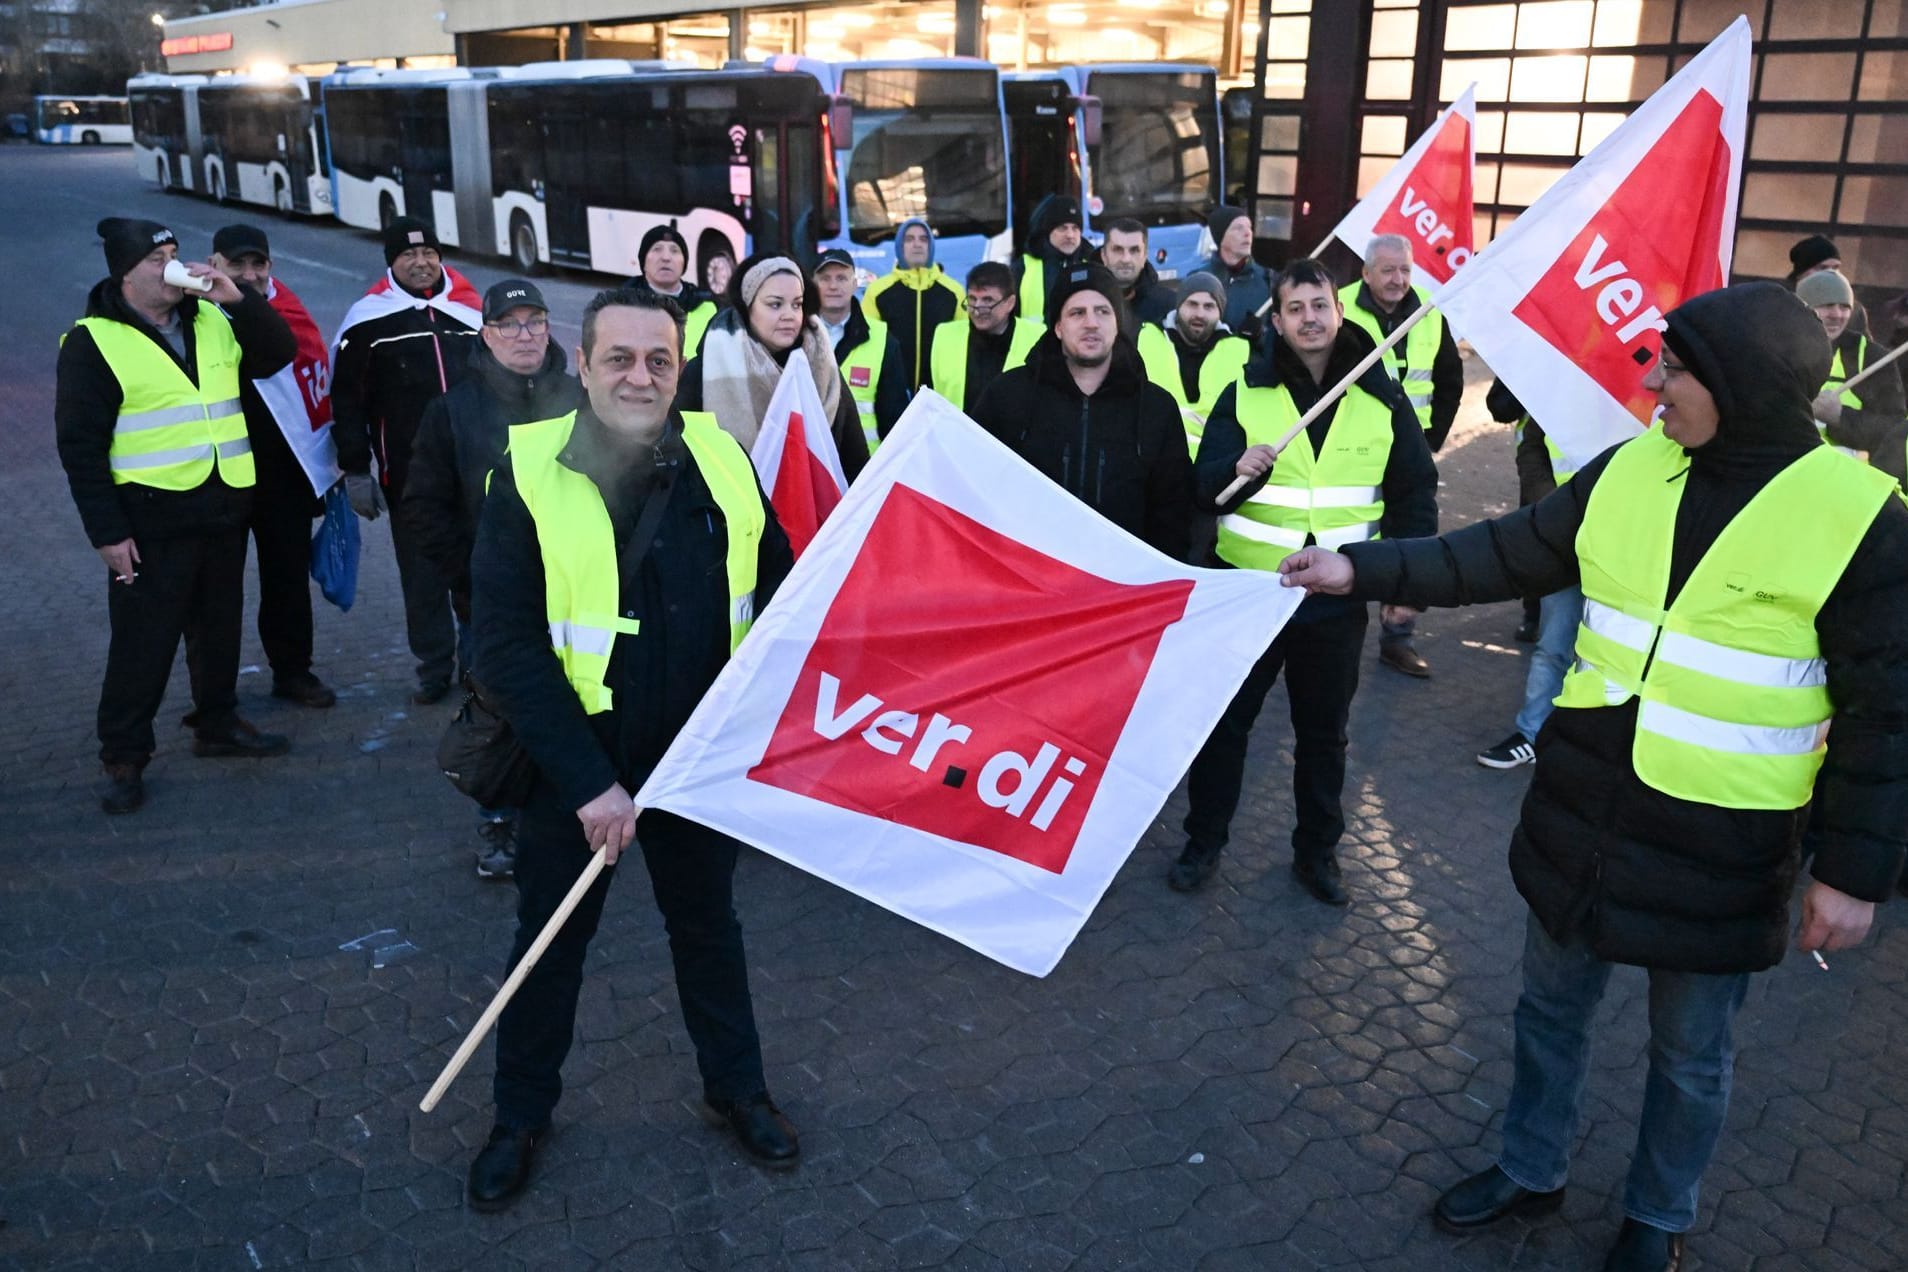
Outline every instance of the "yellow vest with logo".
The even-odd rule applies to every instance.
[[[703,301],[686,313],[683,337],[683,361],[696,356],[707,328],[718,312],[718,306],[712,301]]]
[[[588,715],[611,710],[614,698],[606,682],[611,651],[617,635],[637,636],[640,623],[620,613],[620,571],[612,522],[598,486],[591,479],[558,461],[575,425],[575,411],[558,418],[511,427],[508,448],[518,491],[535,523],[545,575],[546,609],[552,647]],[[683,412],[684,441],[723,515],[727,530],[726,572],[732,653],[752,624],[759,544],[767,520],[748,454],[705,412]]]
[[[1686,485],[1687,455],[1657,427],[1619,448],[1594,487],[1576,541],[1585,601],[1573,668],[1564,681],[1559,707],[1593,708],[1640,699],[1632,757],[1637,774],[1649,787],[1685,800],[1740,809],[1794,809],[1808,803],[1823,757],[1831,704],[1814,620],[1881,507],[1897,490],[1891,478],[1823,446],[1793,462],[1758,492],[1709,547],[1671,605],[1664,609],[1678,505]]]
[[[1196,455],[1206,419],[1221,392],[1240,378],[1251,352],[1250,342],[1242,337],[1224,334],[1218,335],[1200,366],[1197,398],[1189,400],[1186,395],[1177,352],[1168,333],[1159,325],[1148,323],[1141,326],[1137,346],[1150,381],[1166,390],[1179,405],[1190,451]]]
[[[255,486],[255,468],[240,401],[240,349],[226,316],[213,303],[198,302],[193,322],[193,347],[198,384],[144,332],[129,324],[102,317],[80,319],[120,386],[122,397],[109,450],[109,467],[115,484],[137,484],[167,491],[187,491],[202,485],[216,469],[224,483],[237,489]]]
[[[1391,406],[1355,385],[1337,402],[1322,454],[1314,452],[1308,429],[1298,433],[1279,455],[1266,483],[1233,513],[1219,517],[1216,551],[1220,558],[1238,567],[1273,570],[1284,557],[1304,546],[1309,537],[1328,549],[1377,537],[1383,510],[1382,486],[1393,436]],[[1287,387],[1249,387],[1241,383],[1236,393],[1237,415],[1249,445],[1274,444],[1301,418]]]
[[[1441,313],[1434,310],[1415,324],[1401,343],[1387,350],[1382,360],[1388,373],[1400,383],[1422,427],[1429,431],[1431,425],[1432,368],[1443,339],[1445,323]],[[1356,304],[1361,282],[1353,282],[1338,292],[1346,320],[1364,329],[1377,344],[1384,340],[1376,315]],[[1428,306],[1431,301],[1422,289],[1412,288],[1420,306]]]
[[[971,323],[965,319],[943,323],[935,332],[931,353],[929,387],[960,409],[967,410],[966,383]],[[1013,323],[1008,352],[1002,367],[1003,372],[1024,365],[1029,354],[1046,329],[1040,323],[1016,316]]]
[[[1018,293],[1018,316],[1045,326],[1045,264],[1043,260],[1030,254],[1022,253],[1023,270]]]
[[[1561,485],[1575,475],[1575,470],[1568,467],[1564,454],[1547,431],[1542,440],[1551,465],[1554,483]],[[1513,426],[1513,436],[1515,445],[1521,447],[1524,441],[1526,425],[1531,417],[1527,414],[1520,417]]]
[[[848,353],[839,363],[843,381],[856,406],[869,453],[873,456],[880,443],[875,406],[888,338],[887,323],[876,319],[865,319],[868,329],[867,338]]]

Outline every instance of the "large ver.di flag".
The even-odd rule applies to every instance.
[[[938,396],[924,391],[821,530],[636,799],[711,825],[1020,970],[1042,976],[1053,968],[1173,788],[1248,670],[1301,599],[1266,572],[1197,570],[1173,561],[1120,531],[1037,473]]]
[[[1659,352],[1663,315],[1689,297],[1725,284],[1732,256],[1750,75],[1751,38],[1747,20],[1740,17],[1477,256],[1438,297],[1438,305],[1562,450],[1573,469],[1647,425],[1654,403],[1641,381]]]
[[[1331,234],[1362,258],[1373,236],[1397,233],[1412,245],[1414,281],[1436,293],[1472,257],[1474,247],[1475,87],[1473,83],[1447,108],[1333,230]]]

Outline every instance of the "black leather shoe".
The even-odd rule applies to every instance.
[[[1350,900],[1343,887],[1341,870],[1335,857],[1327,855],[1320,857],[1304,857],[1294,859],[1292,872],[1299,883],[1318,900],[1332,906],[1346,906]]]
[[[262,758],[284,755],[290,750],[289,739],[283,735],[263,733],[254,726],[242,720],[234,719],[224,727],[196,731],[192,749],[195,756],[203,758],[226,757]]]
[[[1435,1204],[1433,1214],[1435,1226],[1448,1232],[1464,1232],[1486,1226],[1513,1214],[1535,1215],[1552,1212],[1561,1206],[1566,1192],[1561,1188],[1547,1192],[1534,1192],[1517,1185],[1497,1165],[1466,1179],[1446,1191]]]
[[[281,680],[275,679],[271,691],[273,697],[287,700],[308,708],[325,709],[336,705],[336,693],[313,674],[308,672]]]
[[[1536,643],[1539,633],[1539,626],[1537,620],[1527,617],[1521,621],[1514,634],[1514,640],[1519,643]]]
[[[796,1130],[765,1092],[744,1100],[734,1101],[715,1100],[705,1095],[704,1104],[713,1119],[729,1128],[745,1151],[761,1165],[782,1168],[793,1166],[801,1154]]]
[[[1626,1217],[1604,1265],[1604,1272],[1677,1272],[1682,1263],[1685,1239],[1684,1234],[1665,1231]]]
[[[1221,854],[1220,850],[1208,851],[1188,843],[1166,877],[1169,887],[1178,892],[1192,892],[1203,886],[1217,870]]]
[[[1428,663],[1409,642],[1398,641],[1387,643],[1381,642],[1379,658],[1383,664],[1406,675],[1416,678],[1429,678],[1432,673]]]
[[[524,1189],[529,1180],[537,1148],[544,1132],[519,1131],[498,1124],[493,1129],[485,1146],[473,1162],[468,1175],[467,1196],[472,1209],[484,1213],[495,1213],[508,1207]]]
[[[101,794],[101,807],[104,812],[115,815],[132,813],[143,805],[144,795],[142,769],[137,764],[108,764],[103,767],[108,784]]]
[[[433,705],[441,701],[449,694],[451,686],[449,681],[432,680],[420,683],[411,698],[412,703],[418,705]]]

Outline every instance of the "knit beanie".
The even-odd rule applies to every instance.
[[[139,264],[156,248],[168,243],[177,244],[176,238],[168,228],[156,222],[138,219],[110,217],[97,222],[96,231],[101,238],[110,278],[117,282]]]
[[[432,227],[421,219],[408,216],[400,216],[392,220],[385,228],[382,236],[385,261],[388,267],[394,264],[398,257],[408,250],[418,247],[427,247],[441,252],[441,245]]]
[[[1180,284],[1175,307],[1191,295],[1202,292],[1212,297],[1223,312],[1227,304],[1227,294],[1223,283],[1214,275],[1205,271],[1195,271],[1187,276]]]
[[[1047,296],[1045,320],[1049,327],[1056,325],[1065,303],[1074,294],[1087,291],[1097,292],[1109,300],[1118,314],[1123,308],[1123,289],[1116,276],[1104,266],[1095,261],[1062,269]]]
[[[1243,218],[1249,218],[1249,214],[1244,208],[1223,204],[1216,207],[1207,219],[1207,226],[1215,245],[1221,241],[1234,221]]]
[[[1793,274],[1798,274],[1827,260],[1840,258],[1840,252],[1834,242],[1826,236],[1818,234],[1801,240],[1791,247],[1789,254]]]
[[[1795,294],[1807,305],[1815,307],[1837,304],[1853,307],[1854,302],[1852,287],[1848,279],[1837,270],[1819,270],[1798,281]]]
[[[685,239],[673,223],[664,223],[655,226],[645,233],[640,241],[638,259],[638,271],[643,272],[647,257],[652,247],[661,242],[672,242],[682,251],[686,263],[690,249]]]

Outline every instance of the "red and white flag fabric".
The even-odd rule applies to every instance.
[[[303,304],[289,288],[275,278],[268,281],[267,299],[292,330],[296,341],[295,360],[274,375],[254,382],[261,400],[265,403],[317,496],[322,496],[341,476],[331,432],[332,419],[327,348],[319,330]]]
[[[751,450],[751,460],[797,558],[805,552],[827,518],[841,502],[848,485],[828,417],[804,351],[798,347],[790,353]]]
[[[447,285],[428,298],[416,296],[403,288],[389,269],[348,310],[338,329],[333,345],[333,354],[352,328],[364,322],[407,309],[430,308],[475,331],[482,327],[482,300],[472,283],[456,269],[446,264],[443,268]]]
[[[1302,598],[1265,571],[1191,569],[1127,535],[1033,469],[932,391],[922,390],[821,531],[636,797],[639,807],[666,809],[729,834],[1018,970],[1041,977],[1053,969],[1166,799],[1253,664]]]
[[[1437,299],[1451,326],[1471,342],[1562,450],[1572,470],[1648,425],[1655,404],[1641,382],[1658,354],[1664,314],[1689,297],[1726,285],[1733,251],[1751,70],[1751,35],[1747,20],[1740,17],[1481,252]]]
[[[1475,86],[1474,82],[1449,106],[1335,228],[1331,233],[1362,258],[1372,237],[1381,234],[1401,234],[1413,247],[1413,280],[1435,295],[1474,254]]]

